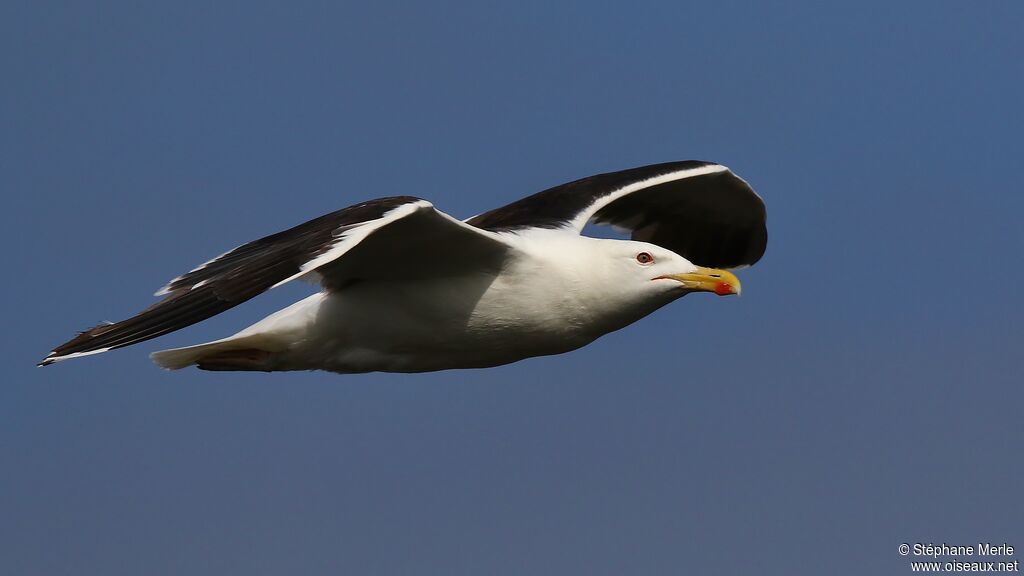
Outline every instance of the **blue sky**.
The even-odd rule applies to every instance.
[[[0,394],[0,568],[3,574],[409,574],[908,573],[898,544],[1005,542],[1024,549],[1022,375],[1020,134],[1024,131],[1024,8],[1018,3],[909,2],[823,6],[818,3],[717,4],[665,2],[619,4],[521,2],[426,5],[266,4],[9,3],[0,8],[0,178],[4,192],[6,375]],[[742,298],[692,295],[580,351],[493,369],[415,375],[249,374],[158,371],[147,352],[221,337],[309,292],[309,286],[286,286],[201,325],[128,349],[38,370],[33,364],[76,330],[137,312],[166,280],[233,246],[360,200],[393,194],[421,195],[452,215],[467,217],[552,185],[599,172],[687,158],[721,161],[750,182],[769,206],[769,248],[760,264],[742,272]]]

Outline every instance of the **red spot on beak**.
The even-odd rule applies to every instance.
[[[735,294],[734,288],[729,284],[725,282],[718,282],[715,287],[715,293],[721,296]]]

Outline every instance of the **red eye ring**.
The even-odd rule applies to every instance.
[[[636,255],[636,260],[641,264],[646,265],[650,264],[654,262],[654,258],[650,253],[646,252],[642,252]]]

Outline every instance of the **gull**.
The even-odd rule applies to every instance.
[[[176,278],[156,294],[164,299],[129,319],[95,326],[54,349],[39,365],[105,352],[174,332],[232,308],[272,288],[297,279],[317,283],[321,290],[226,338],[192,346],[155,352],[150,356],[160,367],[231,371],[325,370],[339,373],[416,372],[497,366],[532,357],[569,352],[625,326],[692,292],[740,294],[740,281],[728,270],[752,265],[762,258],[767,242],[765,203],[745,181],[720,164],[689,159],[600,174],[563,184],[462,221],[438,210],[428,200],[407,196],[380,198],[353,205],[238,247]],[[609,225],[630,235],[628,240],[582,236],[587,223]]]

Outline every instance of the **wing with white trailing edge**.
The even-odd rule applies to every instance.
[[[632,239],[654,243],[678,253],[697,265],[721,268],[732,268],[754,264],[763,255],[767,242],[765,204],[746,182],[722,165],[698,161],[681,161],[658,164],[592,176],[551,188],[468,220],[468,224],[494,231],[539,227],[573,229],[580,233],[587,223],[605,224],[631,232]]]
[[[65,359],[99,353],[144,341],[178,330],[230,309],[273,287],[301,277],[317,280],[326,290],[341,290],[352,283],[366,280],[411,279],[435,275],[464,273],[467,266],[499,266],[509,248],[497,234],[472,227],[438,211],[427,201],[411,197],[391,197],[365,202],[320,217],[285,231],[245,244],[173,280],[158,293],[165,298],[139,314],[120,322],[95,326],[56,348],[39,364],[46,365]]]

